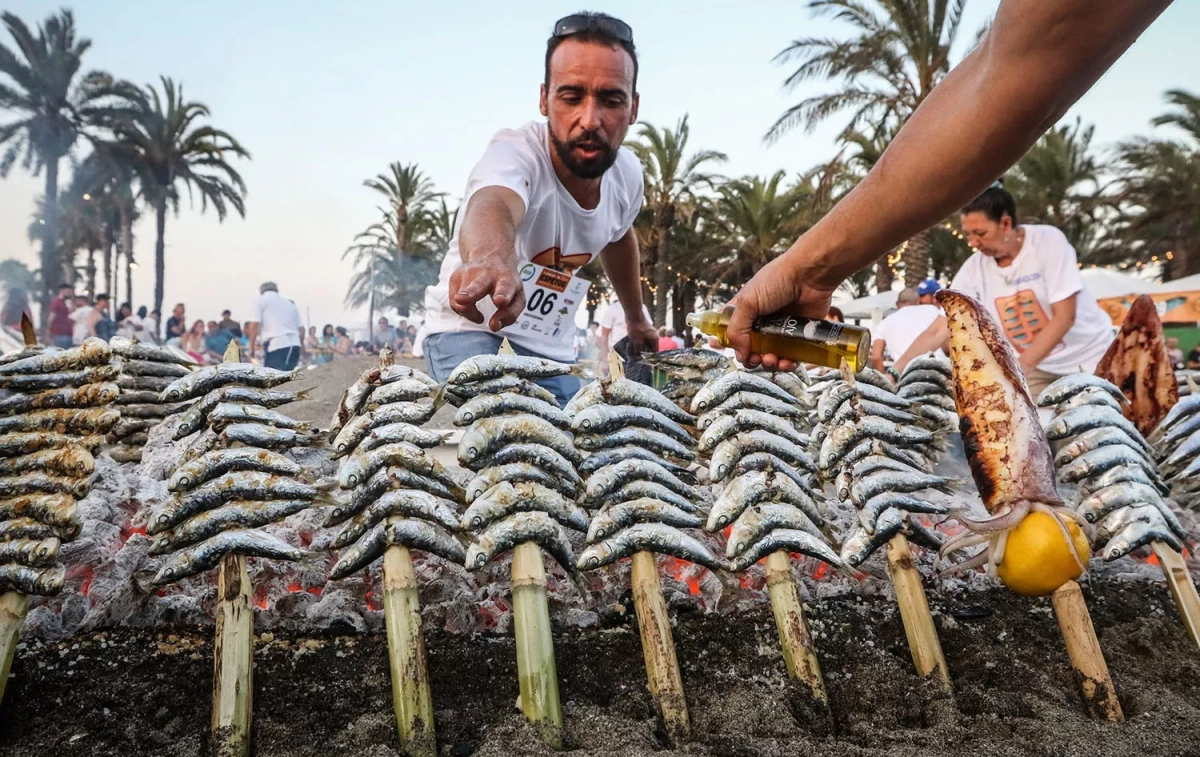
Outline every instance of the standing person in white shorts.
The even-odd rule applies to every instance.
[[[894,362],[904,355],[913,342],[941,315],[941,309],[937,305],[921,304],[919,290],[912,288],[905,288],[898,293],[896,302],[897,310],[885,317],[881,321],[872,331],[873,341],[872,345],[871,364],[876,370],[884,371],[885,358]]]
[[[616,18],[600,13],[579,13],[558,20],[547,47],[539,110],[547,120],[497,132],[469,177],[460,215],[436,285],[426,290],[423,350],[432,377],[443,382],[461,361],[471,356],[496,352],[505,337],[517,353],[567,362],[576,361],[574,314],[586,299],[587,286],[574,273],[598,254],[624,312],[631,339],[653,352],[658,336],[645,313],[640,282],[639,248],[632,226],[643,202],[643,177],[639,159],[621,146],[638,113],[637,62],[631,27]],[[566,376],[540,382],[564,402],[578,390],[578,378]]]

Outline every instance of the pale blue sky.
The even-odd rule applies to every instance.
[[[812,19],[803,2],[615,1],[580,6],[577,0],[526,0],[516,3],[445,0],[435,3],[274,0],[165,3],[155,0],[89,0],[74,5],[79,31],[95,43],[85,63],[143,84],[165,73],[184,83],[186,95],[211,106],[214,124],[238,136],[254,157],[240,166],[249,186],[246,218],[218,223],[215,215],[186,209],[168,220],[166,308],[182,299],[191,317],[212,318],[226,306],[242,319],[261,281],[270,277],[317,323],[358,323],[366,316],[346,313],[341,304],[350,269],[339,257],[356,233],[376,218],[374,193],[360,184],[394,160],[418,162],[442,190],[456,196],[488,139],[497,129],[535,119],[545,39],[555,18],[585,7],[612,13],[632,24],[641,58],[641,118],[657,125],[669,125],[689,112],[694,146],[718,149],[730,155],[727,174],[799,172],[831,156],[838,122],[809,135],[797,133],[768,148],[760,139],[772,121],[801,95],[781,91],[785,71],[770,61],[795,36],[837,34],[835,23]],[[1101,146],[1149,128],[1147,121],[1162,110],[1162,91],[1174,87],[1200,89],[1194,34],[1200,27],[1200,2],[1177,2],[1072,112],[1097,125],[1096,140]],[[36,252],[25,236],[34,197],[42,182],[16,170],[0,183],[0,256],[35,261]],[[153,221],[137,227],[135,306],[152,302]],[[33,24],[63,4],[41,0],[5,0],[3,7]],[[969,0],[963,38],[967,42],[994,11],[997,0]]]

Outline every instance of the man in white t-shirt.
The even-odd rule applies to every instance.
[[[941,309],[935,305],[920,304],[919,300],[920,296],[917,289],[907,288],[898,293],[896,302],[897,310],[885,317],[872,331],[873,338],[871,364],[876,370],[883,371],[885,358],[894,361],[903,356],[910,346],[941,314]]]
[[[282,370],[292,370],[297,366],[300,356],[302,327],[300,314],[296,305],[279,294],[277,285],[273,282],[265,282],[260,287],[260,293],[251,310],[252,318],[247,327],[248,347],[247,359],[254,354],[257,341],[261,339],[263,345],[265,366]]]
[[[1076,252],[1059,229],[1044,225],[1018,225],[1014,197],[996,184],[960,211],[962,229],[975,252],[962,266],[949,287],[981,301],[1015,349],[1033,397],[1057,378],[1078,371],[1093,372],[1112,340],[1112,322],[1083,283],[1078,267]],[[949,336],[945,316],[938,318],[895,365],[899,370],[917,355],[945,344]]]
[[[639,159],[621,146],[638,110],[636,55],[630,26],[605,14],[580,13],[559,20],[548,43],[539,110],[548,120],[497,133],[470,174],[453,236],[437,284],[426,291],[424,353],[432,377],[443,382],[459,362],[474,355],[496,352],[505,336],[517,353],[574,362],[574,314],[587,297],[573,273],[599,254],[637,342],[653,351],[657,336],[643,308],[638,244],[632,226],[643,202],[643,178]],[[541,382],[563,402],[578,390],[579,380],[568,376]]]

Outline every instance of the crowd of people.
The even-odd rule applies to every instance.
[[[163,324],[159,313],[142,306],[135,311],[130,303],[121,303],[114,312],[110,296],[102,293],[92,298],[76,293],[70,284],[62,284],[50,304],[49,335],[51,345],[62,348],[77,346],[90,336],[106,339],[121,335],[152,344],[178,347],[203,365],[220,362],[231,341],[237,341],[244,357],[263,360],[276,351],[296,352],[279,358],[282,364],[296,365],[323,364],[342,357],[377,353],[386,345],[400,355],[413,355],[418,329],[402,318],[394,327],[386,317],[379,318],[370,339],[354,341],[346,327],[326,323],[319,332],[316,326],[303,327],[295,303],[282,297],[272,282],[263,285],[250,320],[238,322],[230,309],[222,310],[219,318],[189,320],[185,303],[176,304]],[[19,329],[21,311],[29,310],[26,305],[11,319],[6,318],[4,325]]]

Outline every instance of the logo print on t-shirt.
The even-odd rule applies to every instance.
[[[1010,296],[998,297],[995,301],[995,306],[1000,317],[1002,329],[1019,352],[1027,348],[1044,327],[1048,320],[1043,308],[1032,290],[1024,289]]]
[[[551,269],[571,271],[587,264],[594,255],[588,253],[562,255],[560,246],[553,246],[533,256],[531,262]]]

